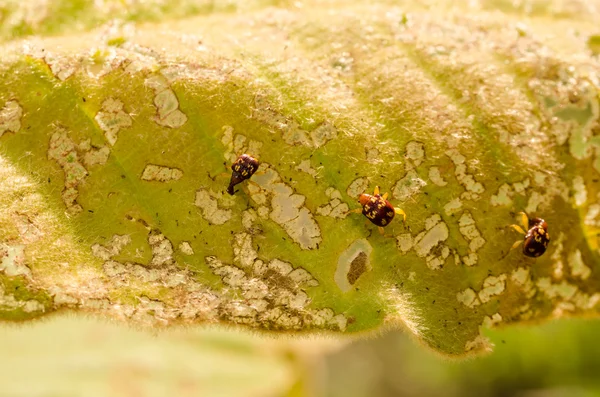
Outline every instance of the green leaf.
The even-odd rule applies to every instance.
[[[301,361],[293,346],[269,341],[231,330],[220,329],[174,330],[154,335],[103,321],[71,316],[53,316],[52,321],[38,322],[29,327],[3,327],[0,331],[0,346],[6,355],[0,366],[0,377],[5,395],[24,396],[35,394],[58,396],[77,396],[85,394],[92,396],[118,395],[134,392],[150,396],[172,395],[186,393],[219,396],[279,395],[290,389],[299,376],[296,372]]]
[[[64,35],[7,40],[20,33],[7,29],[0,54],[0,319],[24,320],[65,309],[97,313],[148,326],[223,323],[279,332],[356,334],[402,326],[426,345],[448,356],[462,356],[490,348],[479,328],[564,316],[594,315],[598,312],[600,205],[599,61],[587,45],[597,32],[597,13],[555,2],[528,11],[503,2],[481,7],[468,2],[428,5],[360,2],[297,3],[231,2],[231,8],[179,13],[176,2],[167,10],[144,3],[128,9],[119,6],[92,19],[96,2],[82,2],[77,12],[49,1],[47,17],[36,24],[22,18],[23,32]],[[391,203],[407,212],[406,224],[398,216],[382,234],[360,214],[350,213],[361,193],[371,193],[376,186],[389,193]],[[519,211],[547,220],[551,241],[547,253],[534,260],[512,244],[523,237],[509,225],[520,222]],[[231,197],[226,192],[230,164],[243,152],[259,158],[261,169]],[[24,6],[11,4],[2,17],[18,20]],[[89,27],[112,16],[137,23],[112,22],[90,31]]]

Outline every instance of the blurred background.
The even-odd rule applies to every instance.
[[[301,340],[252,334],[224,328],[199,328],[149,332],[101,319],[81,316],[61,315],[26,324],[0,324],[0,397],[43,396],[54,397],[87,396],[286,396],[290,397],[313,396],[351,397],[374,396],[476,396],[569,397],[600,396],[600,322],[588,320],[562,320],[537,326],[515,327],[484,332],[495,345],[494,352],[488,356],[461,361],[449,361],[422,347],[401,332],[392,332],[369,339],[354,342],[312,337]]]

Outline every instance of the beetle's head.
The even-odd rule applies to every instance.
[[[368,194],[361,194],[358,201],[363,206],[367,204],[370,200],[372,196]]]

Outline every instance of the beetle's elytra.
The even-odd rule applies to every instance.
[[[523,252],[526,256],[535,257],[541,256],[546,250],[550,241],[550,237],[547,231],[548,226],[546,221],[540,218],[529,219],[528,224],[529,228],[525,236],[523,246]]]
[[[510,225],[520,233],[525,235],[523,240],[519,240],[514,243],[511,249],[518,247],[523,242],[523,254],[529,257],[536,258],[544,254],[548,246],[550,239],[547,222],[543,219],[539,218],[535,218],[529,219],[525,213],[521,212],[521,219],[523,226],[523,228],[517,225]]]
[[[232,173],[229,185],[227,191],[230,195],[234,195],[234,186],[248,179],[255,173],[258,168],[259,163],[258,160],[246,154],[242,154],[234,162],[231,167]]]
[[[351,212],[362,212],[362,214],[374,224],[378,226],[380,233],[383,234],[383,227],[387,226],[394,218],[396,214],[402,214],[405,222],[406,218],[406,215],[404,211],[398,208],[396,208],[387,200],[388,194],[386,193],[380,196],[380,191],[378,186],[376,186],[373,195],[367,194],[361,194],[359,198],[359,203],[361,204],[362,208],[350,211]]]

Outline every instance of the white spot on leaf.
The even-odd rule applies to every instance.
[[[499,276],[489,276],[484,280],[482,289],[478,295],[481,302],[484,303],[488,302],[492,297],[502,294],[505,289],[506,274],[502,274]]]
[[[348,187],[346,193],[351,197],[358,198],[361,194],[366,193],[369,183],[368,179],[366,177],[362,177],[354,180]]]
[[[103,102],[101,110],[96,114],[95,119],[98,124],[103,131],[107,140],[111,146],[114,146],[118,138],[118,132],[123,128],[127,128],[132,126],[132,118],[124,110],[124,105],[119,99],[109,98]]]
[[[194,253],[193,249],[188,241],[184,241],[179,244],[179,251],[185,255],[193,255]]]
[[[15,133],[19,131],[21,127],[21,118],[23,114],[23,111],[20,105],[15,101],[8,101],[2,109],[0,109],[0,138],[7,131]]]
[[[218,201],[222,196],[222,194],[213,192],[202,188],[196,192],[195,205],[201,209],[203,218],[215,225],[222,225],[231,219],[232,215],[232,211],[229,209],[223,209],[219,208]]]
[[[179,180],[183,176],[183,172],[177,168],[173,168],[151,164],[148,164],[144,169],[141,178],[143,180],[148,181],[169,182],[167,181]]]
[[[427,183],[419,177],[417,173],[413,170],[409,170],[405,176],[397,182],[393,189],[393,195],[397,200],[405,201],[410,198],[419,193],[422,187],[426,186]]]

